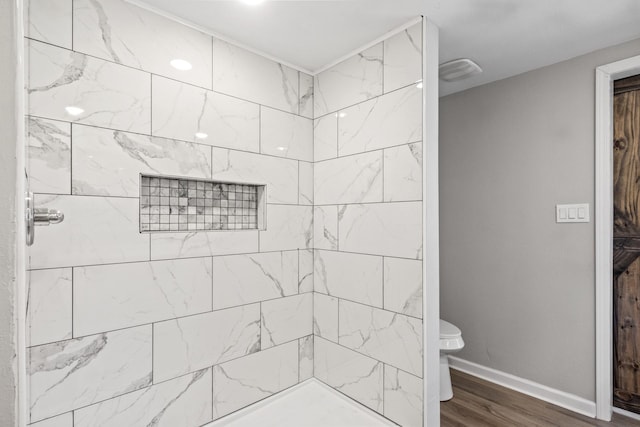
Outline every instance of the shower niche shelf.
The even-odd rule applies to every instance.
[[[261,184],[205,180],[182,177],[163,176],[140,174],[140,201],[139,228],[141,233],[159,232],[266,230],[266,186]]]

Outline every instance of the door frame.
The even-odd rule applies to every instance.
[[[596,284],[595,294],[596,322],[596,418],[607,421],[611,420],[613,405],[613,297],[612,274],[613,263],[612,256],[613,220],[613,81],[640,73],[640,55],[596,67],[595,154],[595,274]]]

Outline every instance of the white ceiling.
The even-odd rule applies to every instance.
[[[208,31],[239,43],[312,73],[360,47],[422,14],[426,16],[440,27],[440,62],[465,57],[473,59],[485,70],[482,74],[460,82],[439,84],[441,96],[538,68],[605,47],[640,37],[640,0],[269,0],[258,6],[251,6],[232,0],[129,0],[167,13]]]

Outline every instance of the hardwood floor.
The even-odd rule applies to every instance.
[[[612,422],[606,422],[583,416],[559,407],[452,369],[451,373],[454,392],[454,398],[449,401],[441,403],[441,427],[499,427],[532,426],[585,427],[593,426],[612,427],[623,427],[640,426],[640,422],[614,413]]]

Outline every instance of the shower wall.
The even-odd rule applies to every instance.
[[[315,77],[314,164],[314,376],[403,426],[422,426],[423,354],[422,325],[422,262],[423,254],[422,147],[422,25],[416,25],[352,57]]]
[[[309,76],[119,0],[29,0],[26,26],[29,175],[37,206],[63,210],[66,218],[62,224],[36,228],[36,241],[29,254],[28,361],[30,422],[39,427],[135,426],[199,426],[312,377],[313,243],[313,79]],[[139,173],[266,184],[267,230],[139,233]],[[193,68],[181,72],[169,64],[174,58],[188,61]]]

